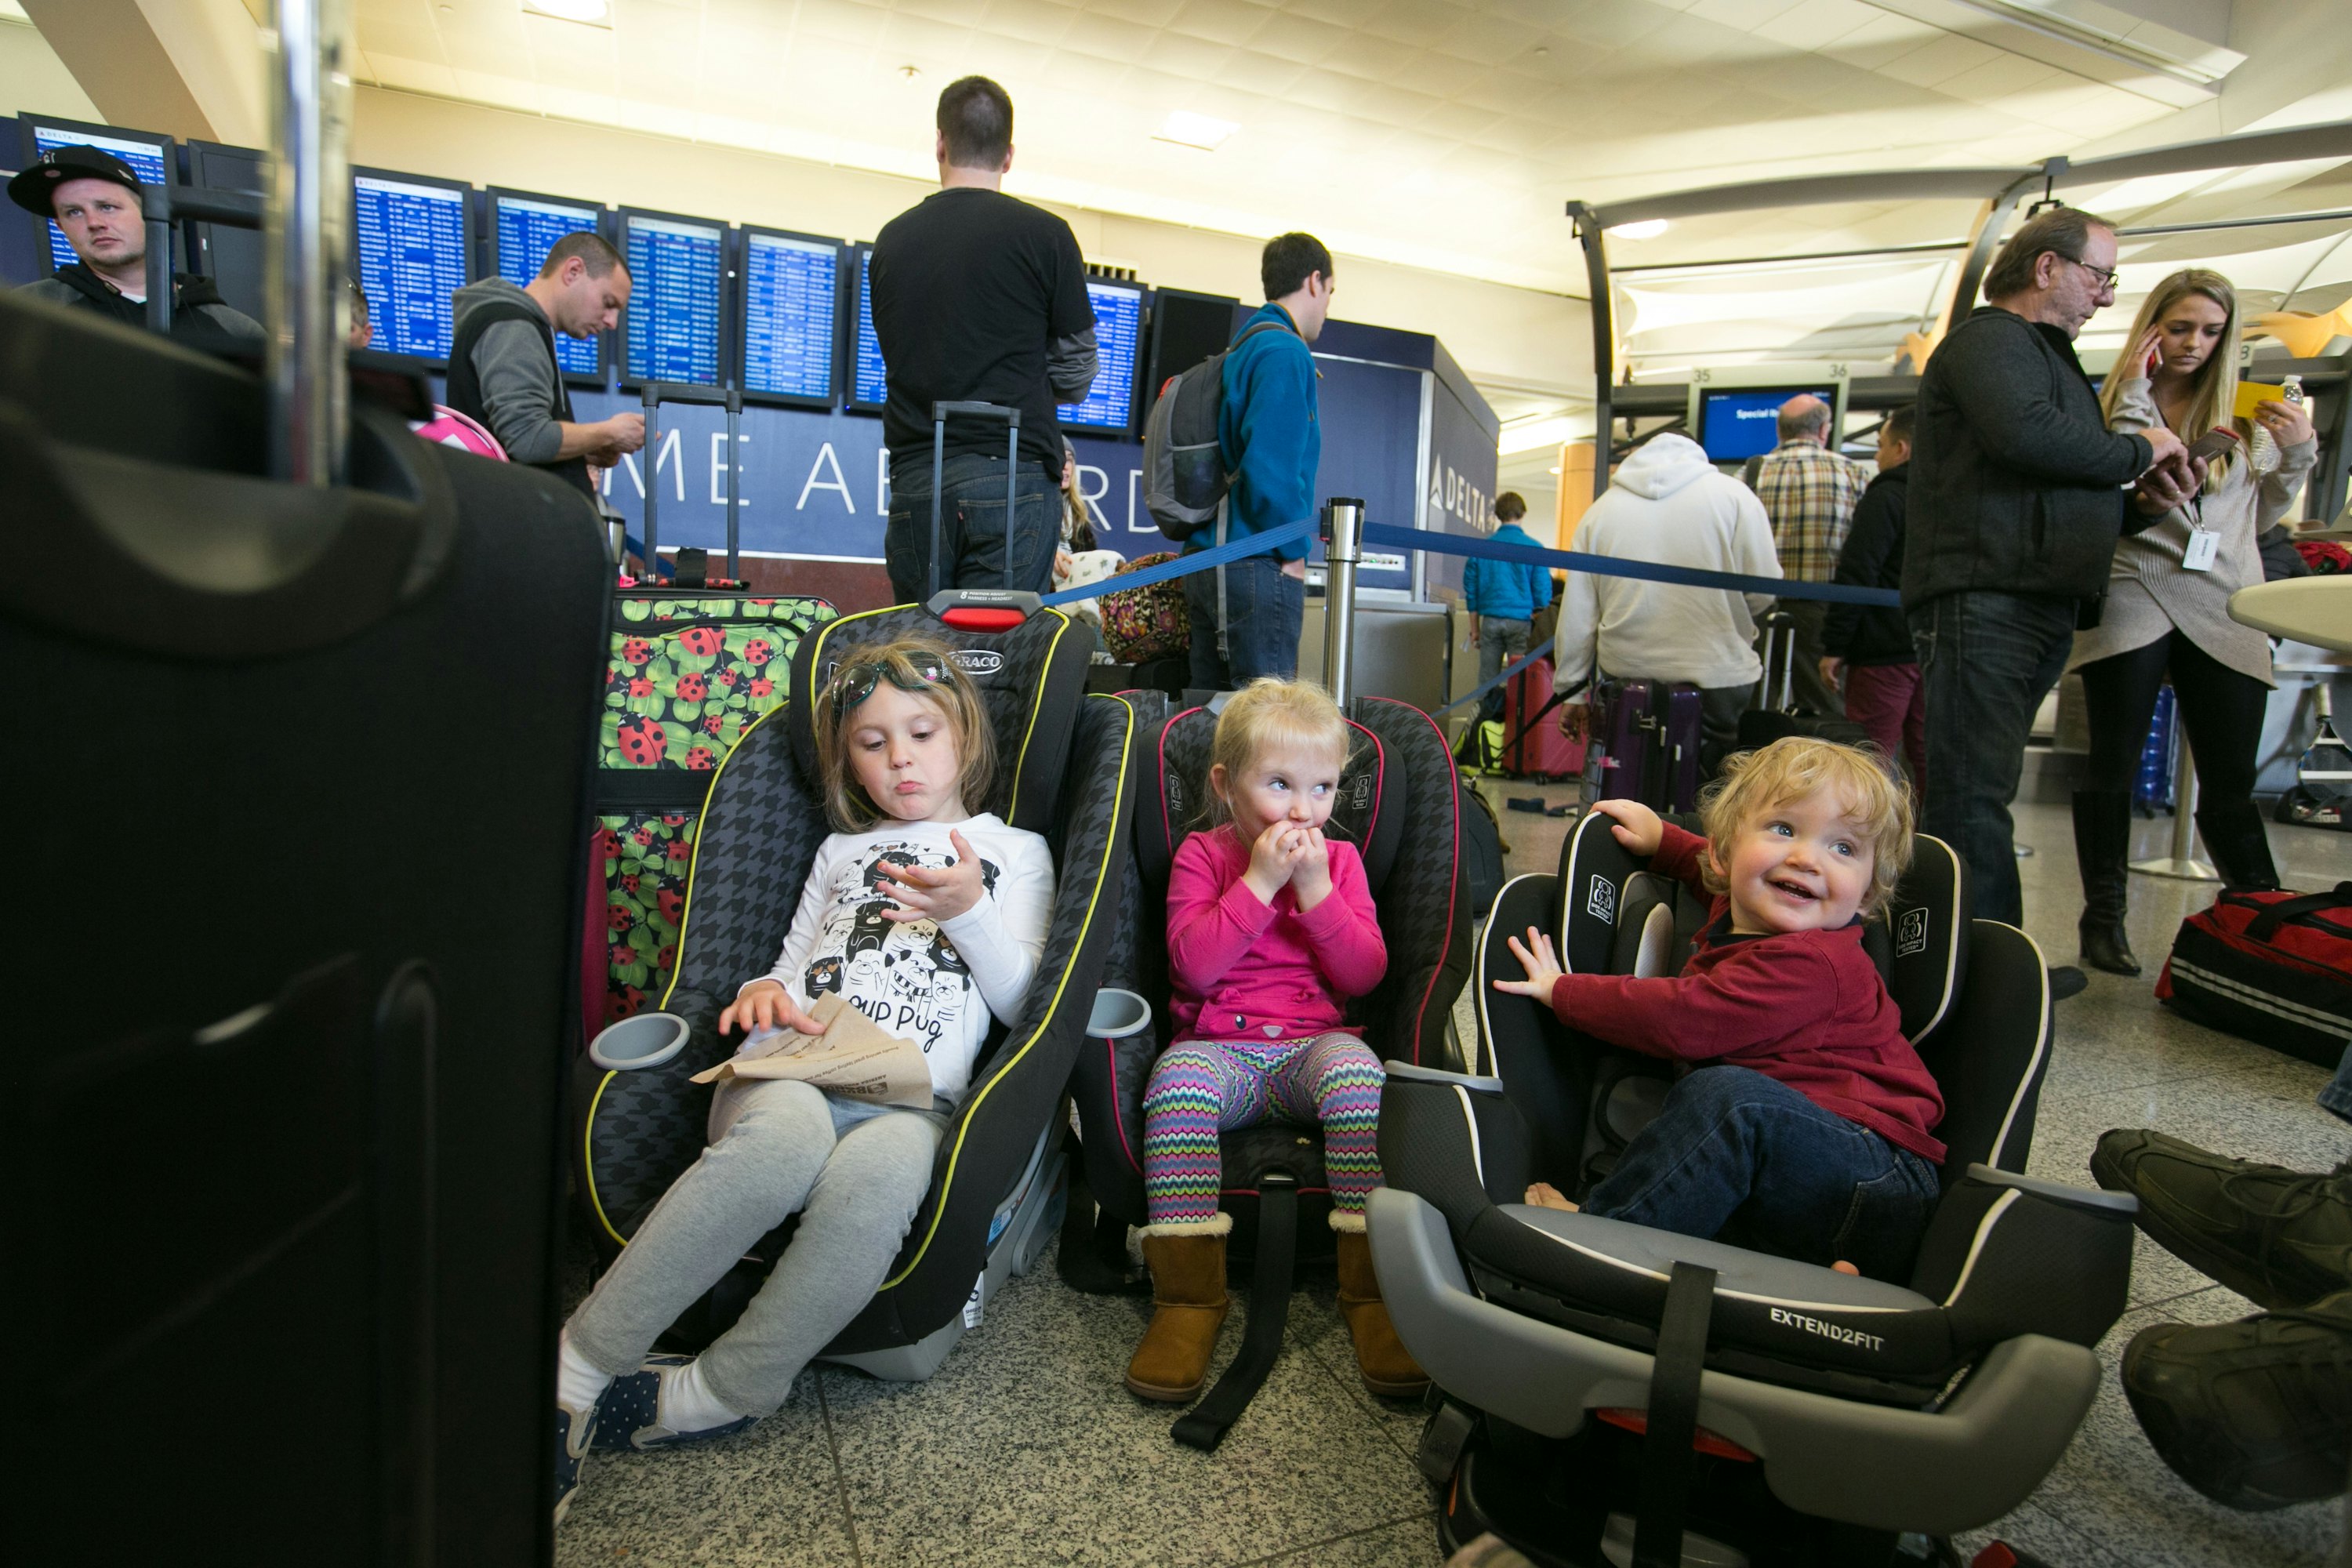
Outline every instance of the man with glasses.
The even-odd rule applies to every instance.
[[[2204,468],[2166,427],[2126,436],[2108,432],[2073,343],[2087,319],[2114,300],[2117,237],[2111,224],[2060,206],[2030,217],[2001,249],[1984,280],[1985,302],[1955,327],[1926,366],[1917,400],[1902,592],[1926,689],[1927,784],[1922,830],[1947,840],[1969,866],[1976,913],[2017,925],[2023,921],[2010,813],[2034,713],[2062,672],[2075,629],[2096,624],[2116,541],[2196,493]],[[2080,971],[2053,971],[2053,992],[2063,996],[2082,988]]]

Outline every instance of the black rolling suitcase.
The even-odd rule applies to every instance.
[[[1736,750],[1754,750],[1788,736],[1801,735],[1849,745],[1864,745],[1870,738],[1863,726],[1842,717],[1829,717],[1798,710],[1793,697],[1793,666],[1796,644],[1793,616],[1776,609],[1764,617],[1763,676],[1755,706],[1740,716]]]
[[[928,604],[944,589],[980,587],[1007,587],[1019,591],[1035,591],[1035,584],[960,583],[950,562],[943,561],[943,512],[944,439],[950,417],[979,417],[1004,422],[1007,428],[1007,474],[1004,513],[1007,566],[1009,570],[1012,532],[1016,516],[1021,412],[1018,407],[977,401],[944,401],[932,405],[934,430],[927,581],[923,602]],[[959,561],[962,552],[963,531],[961,517],[953,542]],[[1046,555],[1046,571],[1050,577],[1051,551]]]
[[[545,1563],[551,1548],[548,1422],[556,1318],[562,1068],[611,569],[593,511],[562,481],[418,441],[389,413],[354,414],[348,486],[315,488],[265,479],[269,416],[257,375],[88,315],[0,296],[0,441],[13,570],[0,575],[0,647],[25,702],[11,780],[30,838],[0,1159],[12,1201],[5,1326],[19,1354],[19,1413],[0,1442],[0,1557],[14,1563]]]
[[[724,577],[709,576],[706,551],[678,550],[671,579],[659,581],[659,486],[646,484],[642,542],[646,577],[624,581],[615,595],[597,746],[586,901],[581,921],[582,1043],[604,1025],[659,1002],[674,964],[692,847],[704,801],[719,764],[743,733],[782,703],[792,654],[804,632],[837,614],[824,599],[754,595],[740,577],[739,482],[730,461]],[[690,385],[648,383],[642,390],[647,451],[658,451],[658,410],[665,402],[718,405],[727,409],[727,446],[735,450],[741,405],[738,393]]]

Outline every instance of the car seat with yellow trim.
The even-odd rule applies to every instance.
[[[2012,926],[1969,918],[1962,862],[1941,841],[1923,835],[1891,908],[1865,934],[1911,1039],[1945,1095],[1943,1191],[1907,1280],[1864,1279],[1742,1247],[1734,1226],[1712,1241],[1523,1203],[1536,1179],[1580,1198],[1659,1109],[1672,1069],[1564,1026],[1549,1007],[1490,984],[1523,973],[1504,942],[1531,926],[1556,935],[1571,973],[1674,973],[1683,963],[1696,900],[1618,845],[1605,816],[1587,815],[1563,847],[1560,874],[1517,877],[1498,893],[1481,949],[1477,1077],[1391,1064],[1379,1134],[1388,1184],[1368,1208],[1374,1264],[1396,1328],[1437,1389],[1420,1460],[1442,1495],[1440,1539],[1448,1548],[1491,1530],[1542,1563],[1888,1564],[1906,1532],[1917,1542],[1990,1522],[2025,1500],[2072,1440],[2100,1380],[2095,1343],[2126,1306],[2134,1200],[2022,1176],[2052,1031],[2046,971],[2032,941]]]
[[[1359,847],[1388,952],[1388,971],[1376,988],[1348,1009],[1376,1056],[1451,1066],[1450,1019],[1470,961],[1470,921],[1460,853],[1460,797],[1454,763],[1443,734],[1424,711],[1390,699],[1362,698],[1347,709],[1358,740],[1342,775],[1329,830]],[[1177,847],[1201,823],[1216,715],[1204,706],[1176,711],[1162,693],[1129,693],[1140,711],[1136,894],[1121,929],[1112,983],[1137,991],[1153,1004],[1156,1027],[1118,1040],[1088,1039],[1070,1087],[1080,1126],[1085,1181],[1064,1234],[1061,1272],[1075,1288],[1100,1292],[1125,1289],[1126,1227],[1147,1223],[1141,1164],[1142,1099],[1150,1068],[1172,1035],[1166,951],[1165,893]],[[1179,1441],[1213,1448],[1263,1381],[1280,1345],[1295,1257],[1329,1254],[1328,1191],[1318,1130],[1276,1120],[1221,1136],[1221,1205],[1234,1221],[1228,1256],[1247,1265],[1254,1283],[1242,1350],[1225,1376],[1176,1427]]]
[[[613,1072],[583,1061],[577,1092],[579,1183],[598,1245],[615,1253],[675,1178],[701,1153],[710,1089],[688,1079],[732,1053],[714,1021],[739,987],[773,963],[817,849],[828,833],[808,716],[820,684],[858,648],[919,632],[942,637],[979,688],[994,727],[1001,766],[990,810],[1047,838],[1058,876],[1044,958],[1019,1016],[997,1020],[939,1153],[932,1184],[901,1251],[873,1301],[823,1353],[889,1378],[927,1378],[1008,1273],[1025,1270],[1050,1235],[1061,1195],[1060,1154],[1049,1135],[1098,983],[1124,880],[1134,788],[1129,764],[1135,714],[1124,700],[1082,692],[1091,638],[1059,610],[1037,609],[1031,595],[945,594],[928,607],[898,606],[819,624],[802,639],[793,659],[788,700],[749,728],[713,778],[692,858],[674,974],[661,1005],[690,1025],[687,1047],[657,1068]],[[695,1349],[732,1322],[790,1236],[788,1221],[679,1321],[664,1343]]]

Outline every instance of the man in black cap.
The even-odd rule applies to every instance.
[[[124,161],[97,147],[76,144],[51,149],[8,183],[8,197],[25,210],[58,223],[79,260],[21,289],[33,297],[94,310],[134,327],[146,325],[146,236],[138,175]],[[259,323],[223,302],[211,279],[183,273],[174,276],[173,331],[179,337],[260,341],[266,333]]]

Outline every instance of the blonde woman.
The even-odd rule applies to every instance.
[[[2166,426],[2191,446],[2220,426],[2235,433],[2232,449],[2210,459],[2200,495],[2116,545],[2099,626],[2076,636],[2068,668],[2083,674],[2092,740],[2083,788],[2073,796],[2077,854],[2086,904],[2079,924],[2084,962],[2113,973],[2140,973],[2125,934],[2131,787],[2161,682],[2171,680],[2179,721],[2194,752],[2200,804],[2196,816],[2210,856],[2231,889],[2275,889],[2278,881],[2260,815],[2251,797],[2267,690],[2273,684],[2267,637],[2229,618],[2227,602],[2232,592],[2264,581],[2254,540],[2284,514],[2316,458],[2313,425],[2300,405],[2264,400],[2251,419],[2236,418],[2238,309],[2233,286],[2219,273],[2191,268],[2165,278],[2139,310],[2126,353],[2107,378],[2100,399],[2111,430],[2126,434]]]

